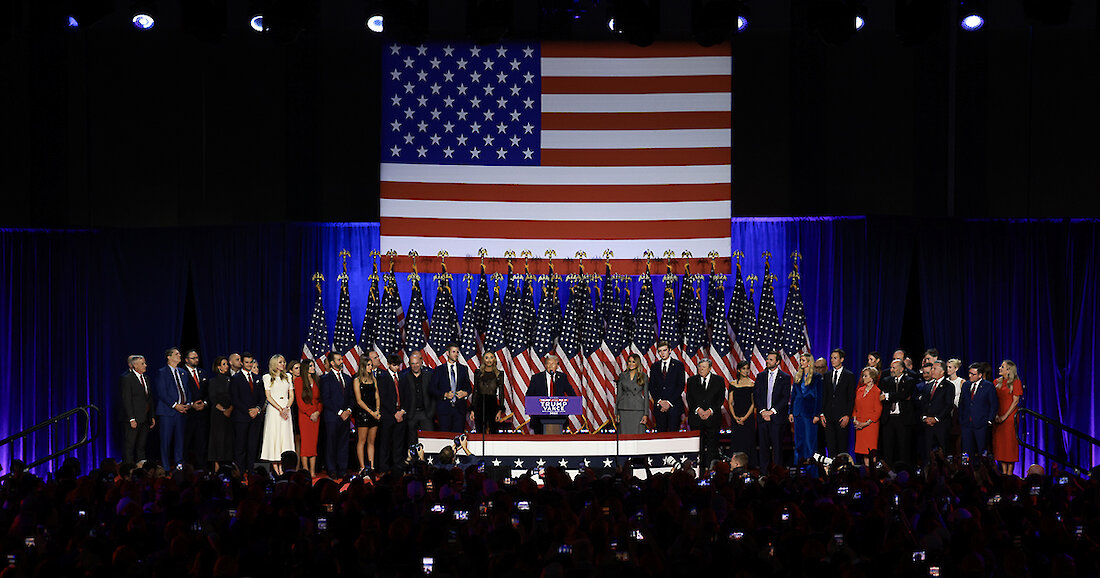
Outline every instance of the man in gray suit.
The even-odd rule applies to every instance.
[[[129,370],[120,376],[119,382],[124,438],[124,446],[123,463],[136,464],[146,459],[146,445],[148,431],[156,425],[152,412],[152,399],[150,393],[150,383],[145,374],[147,367],[146,359],[140,355],[132,355],[127,358]]]

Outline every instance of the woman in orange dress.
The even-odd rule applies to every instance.
[[[865,367],[861,372],[861,382],[855,393],[853,416],[856,432],[854,452],[862,457],[865,465],[871,465],[871,453],[877,451],[879,432],[879,422],[882,410],[880,398],[881,392],[876,384],[879,376],[877,370],[872,367]]]
[[[298,411],[298,419],[300,431],[300,449],[299,454],[302,460],[302,467],[308,470],[311,477],[315,476],[319,422],[323,407],[321,402],[320,393],[312,361],[298,362],[291,362],[291,372]]]
[[[998,408],[993,429],[992,444],[994,457],[1000,464],[1002,474],[1011,475],[1019,458],[1019,448],[1017,439],[1015,418],[1019,400],[1023,393],[1023,386],[1019,378],[1016,364],[1010,360],[1004,360],[998,370],[999,378],[994,382],[998,400]]]

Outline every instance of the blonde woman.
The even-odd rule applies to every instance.
[[[363,356],[353,382],[353,390],[355,405],[353,413],[357,434],[356,451],[361,471],[373,466],[375,459],[375,442],[381,419],[380,402],[376,379],[373,372],[374,366],[372,359]]]
[[[814,359],[812,354],[804,353],[799,356],[799,367],[793,378],[789,419],[793,425],[795,465],[800,465],[811,459],[817,448],[817,435],[822,403],[822,389],[823,377],[814,370]]]
[[[281,458],[283,451],[295,451],[291,408],[293,392],[292,380],[286,370],[287,365],[284,356],[276,354],[269,359],[269,372],[262,377],[266,404],[260,459],[272,463],[273,471],[278,475],[282,475]]]
[[[475,418],[475,423],[479,432],[497,433],[499,429],[499,423],[504,421],[504,375],[497,365],[497,359],[493,351],[486,351],[482,357],[482,364],[475,374],[472,402]]]
[[[1012,361],[1005,359],[998,369],[999,378],[994,382],[998,400],[998,408],[994,424],[992,444],[994,458],[1000,463],[1002,474],[1011,475],[1019,458],[1019,449],[1017,437],[1015,420],[1018,403],[1023,393],[1023,386],[1019,378],[1016,364]]]

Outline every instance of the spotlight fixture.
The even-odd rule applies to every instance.
[[[862,30],[865,24],[865,21],[863,17],[857,14],[854,20],[854,26],[856,31]]]
[[[742,15],[738,15],[737,20],[737,32],[742,32],[746,30],[749,24],[748,16]]]
[[[984,18],[979,14],[975,12],[971,12],[962,18],[959,25],[966,31],[975,31],[981,29],[984,25]]]
[[[154,17],[148,12],[141,11],[134,14],[131,19],[132,25],[139,30],[148,30],[154,27],[155,23]]]
[[[256,32],[264,32],[263,17],[263,13],[258,13],[253,15],[250,19],[249,24],[252,29]]]
[[[609,18],[607,22],[607,26],[609,30],[610,31],[614,33],[618,32],[615,27],[615,20],[612,16],[612,18]]]
[[[79,28],[79,23],[75,16],[69,15],[67,18],[67,26],[72,29]]]
[[[377,12],[369,15],[365,23],[366,28],[372,32],[377,33],[382,33],[384,30],[384,15]]]

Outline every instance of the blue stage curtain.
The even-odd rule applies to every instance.
[[[732,224],[732,248],[745,254],[742,264],[743,275],[764,278],[763,251],[771,252],[772,274],[776,275],[775,296],[781,315],[789,288],[788,274],[792,271],[791,253],[797,250],[802,254],[800,269],[802,294],[805,306],[812,354],[828,359],[831,349],[843,348],[847,355],[847,366],[857,372],[865,365],[867,352],[880,349],[886,358],[899,343],[913,248],[911,225],[904,219],[869,219],[861,217],[813,217],[809,218],[734,218]],[[758,280],[755,299],[758,306],[761,284]]]
[[[0,406],[0,437],[6,437],[77,406],[93,404],[99,407],[97,440],[74,453],[86,468],[117,452],[109,452],[117,419],[115,403],[118,376],[126,370],[126,355],[145,354],[151,369],[163,365],[163,350],[179,337],[182,325],[185,271],[177,237],[167,230],[104,232],[86,231],[0,230],[0,307],[5,313],[0,319],[0,333],[5,363],[0,364],[0,391],[6,402]],[[79,439],[78,422],[71,420],[32,435],[23,442],[0,449],[0,461],[6,468],[12,456],[32,461]],[[56,462],[40,468],[51,472]]]
[[[1096,437],[1096,378],[1093,370],[1100,356],[1096,329],[1098,308],[1096,248],[1098,223],[1087,221],[956,221],[937,221],[924,226],[919,241],[920,290],[925,342],[938,348],[942,356],[959,357],[966,365],[975,361],[988,361],[996,369],[1004,358],[1014,360],[1025,388],[1022,405]],[[1076,446],[1050,428],[1029,423],[1025,434],[1031,443],[1085,466],[1097,463],[1091,446]],[[1016,473],[1021,473],[1028,463],[1047,461],[1026,451]]]

